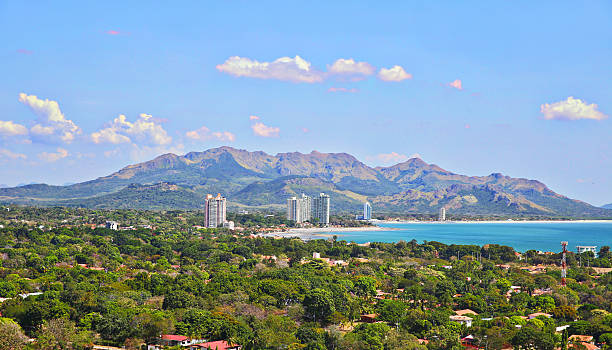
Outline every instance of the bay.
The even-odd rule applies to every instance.
[[[420,243],[424,241],[436,241],[447,244],[472,244],[476,245],[497,244],[511,246],[517,251],[524,252],[531,249],[545,251],[557,252],[561,250],[560,241],[569,241],[568,250],[576,251],[575,245],[597,246],[599,248],[604,245],[612,246],[612,222],[608,221],[603,222],[529,222],[519,223],[515,222],[477,223],[455,223],[451,222],[435,223],[384,223],[376,225],[390,230],[366,231],[355,231],[333,232],[327,233],[337,235],[340,240],[352,241],[357,243],[376,242],[392,242],[416,240]]]

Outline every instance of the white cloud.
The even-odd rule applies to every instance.
[[[116,129],[110,127],[108,128],[102,129],[91,134],[91,138],[93,142],[97,144],[104,143],[118,144],[123,143],[128,143],[132,140],[128,137],[119,133]]]
[[[252,129],[255,135],[263,137],[278,137],[280,130],[280,128],[267,126],[261,122],[258,122],[253,125],[252,124]]]
[[[158,121],[154,119],[151,115],[145,114],[140,114],[139,118],[134,122],[129,122],[125,115],[120,115],[112,121],[108,127],[100,130],[91,134],[92,141],[97,144],[102,143],[108,143],[115,144],[133,142],[138,142],[153,145],[167,145],[171,143],[172,139],[163,128]]]
[[[54,162],[61,159],[65,158],[70,154],[67,150],[60,147],[59,146],[56,153],[50,152],[43,152],[38,154],[38,157],[42,160],[49,162]]]
[[[608,118],[608,116],[598,110],[597,104],[588,104],[584,101],[570,96],[566,100],[557,102],[550,104],[541,104],[541,112],[546,120],[578,120],[582,119],[601,120]]]
[[[26,159],[27,157],[25,154],[17,153],[11,151],[7,149],[0,149],[0,158],[19,159]]]
[[[259,120],[260,118],[258,116],[252,115],[248,118],[251,120]]]
[[[357,88],[351,88],[337,87],[339,88],[333,87],[331,87],[326,91],[331,92],[340,92],[355,93],[359,91]]]
[[[454,88],[458,90],[462,90],[463,89],[462,85],[462,81],[458,79],[457,79],[452,82],[448,83],[447,86]]]
[[[273,79],[298,83],[315,83],[323,81],[324,77],[323,73],[312,68],[311,63],[296,55],[294,58],[288,57],[281,57],[272,62],[261,62],[244,57],[234,56],[230,57],[222,64],[216,66],[217,70],[238,77],[246,77],[264,79]]]
[[[376,155],[375,158],[379,161],[385,164],[387,164],[398,163],[403,162],[409,159],[409,157],[403,154],[400,154],[396,152],[390,152],[392,153],[380,154]]]
[[[204,141],[212,139],[215,139],[220,141],[224,141],[231,142],[235,141],[235,135],[231,133],[226,131],[222,132],[211,132],[206,126],[202,126],[202,127],[196,130],[186,132],[185,136],[190,139],[200,141]]]
[[[397,82],[402,81],[408,79],[412,79],[412,74],[407,73],[404,68],[398,65],[396,65],[391,68],[387,69],[385,68],[381,68],[378,74],[378,78],[384,81]]]
[[[15,123],[12,121],[0,121],[0,135],[5,136],[27,135],[28,131],[25,126]]]
[[[45,142],[60,142],[69,143],[73,141],[76,135],[80,134],[81,130],[72,120],[66,119],[64,115],[61,111],[57,102],[47,99],[43,100],[34,95],[28,95],[24,93],[19,93],[19,101],[29,107],[38,117],[37,123],[30,130],[31,137],[36,141]]]
[[[363,79],[364,76],[368,76],[374,74],[375,70],[375,67],[366,62],[357,62],[353,59],[345,59],[341,58],[336,60],[331,66],[328,65],[328,74],[354,76],[354,80]]]

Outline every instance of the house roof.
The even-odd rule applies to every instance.
[[[166,334],[161,336],[161,339],[165,340],[176,341],[184,341],[189,339],[188,337],[180,335],[172,335]]]
[[[471,314],[478,315],[478,313],[472,310],[468,309],[464,309],[462,310],[456,310],[455,313],[456,315],[463,316],[467,314]]]
[[[553,316],[552,315],[547,313],[537,312],[528,315],[529,319],[535,318],[539,316],[544,316],[549,318]]]
[[[204,349],[219,350],[225,350],[234,348],[238,346],[239,345],[235,344],[229,343],[223,340],[219,340],[221,341],[217,341],[207,342],[193,345],[200,347]]]
[[[587,335],[572,335],[567,339],[572,340],[574,340],[582,342],[590,342],[593,340],[593,336]]]
[[[598,350],[601,348],[595,345],[590,343],[581,343],[580,345],[585,347],[588,350]],[[568,348],[574,348],[578,347],[578,345],[574,344],[570,344],[569,343]]]

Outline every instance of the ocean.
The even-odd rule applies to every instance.
[[[569,241],[568,250],[575,251],[577,245],[597,246],[597,250],[604,245],[612,246],[612,222],[543,222],[507,223],[503,222],[495,223],[454,223],[450,222],[436,223],[391,223],[377,224],[381,227],[389,228],[391,230],[371,231],[356,231],[334,232],[327,233],[337,235],[339,240],[353,241],[357,243],[374,242],[391,242],[417,240],[420,244],[424,241],[436,241],[447,244],[472,244],[476,245],[497,244],[510,246],[521,253],[531,249],[537,250],[557,252],[561,250],[560,241]]]

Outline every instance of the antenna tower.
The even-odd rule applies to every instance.
[[[568,242],[567,241],[563,241],[561,242],[562,248],[561,269],[561,286],[566,286],[567,269],[566,258],[567,249],[566,248],[568,244]]]

